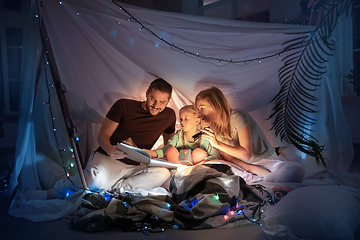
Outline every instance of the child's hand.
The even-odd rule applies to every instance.
[[[156,151],[152,150],[142,149],[144,150],[150,154],[151,158],[156,158],[157,156],[157,155]]]

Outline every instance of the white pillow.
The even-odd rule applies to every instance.
[[[354,234],[360,226],[360,190],[349,187],[341,186],[325,185],[327,186],[317,186],[303,187],[293,190],[283,197],[276,205],[265,208],[262,218],[263,218],[262,226],[265,233],[270,240],[279,239],[343,239],[349,240],[354,239]]]

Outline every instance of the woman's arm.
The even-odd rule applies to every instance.
[[[250,159],[252,151],[252,143],[250,126],[248,126],[238,131],[239,145],[241,146],[231,146],[217,141],[212,131],[208,129],[206,130],[201,130],[207,133],[202,136],[207,139],[208,139],[211,144],[217,149],[222,158],[226,161],[231,162],[241,167],[245,170],[249,172],[253,173],[259,176],[267,175],[271,171],[261,166],[255,165],[245,162]]]
[[[202,131],[207,134],[202,135],[205,139],[209,140],[209,141],[213,147],[219,150],[219,152],[223,152],[229,155],[242,160],[246,161],[250,159],[252,151],[252,143],[250,126],[248,126],[238,131],[239,145],[241,146],[232,146],[220,142],[216,139],[214,134],[211,129],[208,128],[203,130]]]
[[[255,174],[259,176],[263,176],[269,173],[270,173],[270,171],[264,167],[258,165],[254,165],[243,161],[235,158],[223,152],[220,152],[220,154],[223,158],[224,160],[235,164],[239,166],[244,169],[244,170]]]

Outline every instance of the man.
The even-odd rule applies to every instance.
[[[174,134],[176,117],[175,113],[172,109],[167,107],[171,97],[172,91],[171,85],[164,80],[160,78],[152,82],[146,92],[146,102],[127,99],[121,99],[115,102],[107,114],[100,129],[98,137],[99,147],[95,152],[91,154],[84,172],[85,179],[89,189],[93,190],[110,189],[115,187],[130,188],[140,188],[149,189],[161,186],[170,176],[168,169],[155,167],[147,168],[142,164],[140,165],[133,161],[126,158],[127,154],[117,149],[117,143],[130,138],[140,148],[151,149],[161,134],[164,138],[164,144]],[[64,198],[69,192],[76,191],[81,184],[78,173],[69,180],[64,181],[59,180],[52,189],[48,190],[47,194],[47,198]]]

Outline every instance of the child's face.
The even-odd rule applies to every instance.
[[[199,125],[200,120],[192,111],[188,110],[184,110],[179,113],[180,119],[180,124],[184,132],[189,131],[197,128],[198,123]]]

